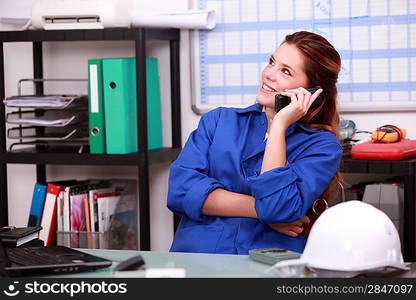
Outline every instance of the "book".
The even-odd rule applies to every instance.
[[[63,192],[62,210],[63,216],[62,220],[63,224],[63,232],[69,232],[70,230],[70,203],[69,198],[71,186],[66,186]]]
[[[132,181],[126,181],[117,188],[120,194],[120,198],[117,203],[115,209],[109,207],[108,242],[108,249],[138,249],[137,238],[138,221],[137,216],[137,189],[136,182]]]
[[[39,235],[39,239],[44,240],[45,246],[49,246],[53,245],[54,240],[56,232],[57,210],[57,201],[60,193],[64,188],[64,186],[56,185],[48,182],[46,196],[44,208],[42,217],[41,222],[41,226],[42,228]]]
[[[44,247],[44,242],[38,238],[34,239],[28,242],[21,245],[20,247]]]
[[[78,194],[70,195],[70,227],[72,232],[83,231],[85,230],[85,209],[84,202],[87,195],[86,193],[81,193],[83,194]]]
[[[65,226],[64,219],[64,196],[65,190],[62,190],[59,194],[58,200],[57,203],[57,231],[65,231],[65,229],[64,224]]]
[[[65,184],[65,188],[63,192],[63,198],[62,203],[61,201],[63,207],[60,208],[63,215],[62,218],[62,231],[65,232],[70,232],[71,230],[71,214],[70,210],[71,210],[70,196],[76,193],[80,190],[87,189],[88,181],[76,181],[74,182],[70,182],[69,184]]]
[[[43,211],[46,194],[47,187],[44,185],[37,183],[36,183],[34,187],[31,206],[29,214],[28,225],[28,227],[36,226],[40,226]]]
[[[115,212],[116,206],[120,198],[120,195],[116,192],[111,192],[109,193],[96,194],[95,196],[96,200],[98,209],[98,226],[99,232],[103,233],[107,231],[109,227],[109,220],[111,215]]]
[[[18,247],[31,241],[38,238],[39,234],[39,231],[43,228],[38,226],[32,226],[34,227],[13,228],[9,230],[0,232],[0,239],[3,245],[7,247]]]
[[[89,206],[90,224],[91,232],[97,232],[99,231],[98,226],[98,218],[97,195],[98,194],[106,193],[115,192],[115,189],[111,187],[107,187],[109,188],[105,188],[95,189],[89,190],[88,201],[89,199]]]
[[[88,196],[87,194],[85,198],[84,196],[84,202],[85,218],[86,230],[87,232],[91,232],[90,214],[89,205]]]

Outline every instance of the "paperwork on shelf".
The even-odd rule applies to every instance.
[[[81,114],[64,117],[58,118],[55,116],[39,116],[31,118],[13,118],[9,116],[12,114],[7,114],[7,123],[13,124],[24,125],[42,126],[57,127],[61,127],[66,126],[70,124],[75,124],[88,119],[88,114]]]
[[[14,96],[5,98],[3,102],[7,107],[26,108],[34,108],[57,109],[62,109],[66,108],[70,106],[86,105],[88,104],[88,100],[87,96],[73,95],[68,96],[62,95],[52,95],[48,96]]]
[[[155,27],[167,27],[187,29],[212,29],[216,26],[215,10],[174,10],[168,11],[164,10],[136,10],[132,12],[132,26]]]
[[[65,141],[76,138],[83,138],[88,136],[88,131],[84,130],[82,129],[84,128],[75,128],[69,132],[60,134],[55,133],[55,135],[50,134],[46,135],[26,135],[26,136],[13,133],[17,130],[7,132],[8,133],[8,138],[12,139],[27,140],[48,141]]]

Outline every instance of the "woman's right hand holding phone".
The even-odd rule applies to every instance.
[[[281,128],[287,129],[290,125],[305,116],[313,102],[314,102],[323,91],[321,88],[316,91],[312,94],[306,89],[302,87],[296,89],[286,89],[279,94],[289,97],[291,100],[290,104],[285,107],[278,112],[273,119],[272,127],[277,125]]]

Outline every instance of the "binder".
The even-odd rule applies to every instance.
[[[148,149],[150,150],[157,149],[162,147],[162,121],[161,112],[160,89],[160,85],[158,71],[158,62],[156,58],[149,58],[146,62],[146,73],[147,107],[148,142]]]
[[[40,226],[44,204],[47,188],[46,186],[38,183],[36,183],[34,187],[31,206],[29,216],[28,223],[28,227],[36,226]]]
[[[104,110],[103,90],[102,59],[88,59],[88,100],[89,122],[90,149],[90,153],[97,154],[102,154],[106,153],[105,144],[105,133]]]
[[[45,201],[41,223],[42,230],[41,230],[39,235],[39,239],[44,241],[45,246],[50,246],[53,244],[56,231],[57,211],[57,200],[61,191],[64,189],[64,186],[61,186],[50,183],[48,183]]]
[[[138,151],[137,116],[136,69],[136,58],[116,58],[112,59],[103,59],[102,63],[103,73],[104,109],[106,136],[106,149],[108,154],[120,154],[133,153]],[[162,147],[162,129],[160,103],[160,93],[158,71],[158,64],[156,58],[146,58],[146,65],[147,110],[148,142],[148,149],[151,150]]]

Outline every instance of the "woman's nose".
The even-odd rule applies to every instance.
[[[274,67],[270,67],[272,68],[267,68],[264,70],[264,74],[266,78],[267,79],[271,81],[275,81],[276,79],[276,71]]]

